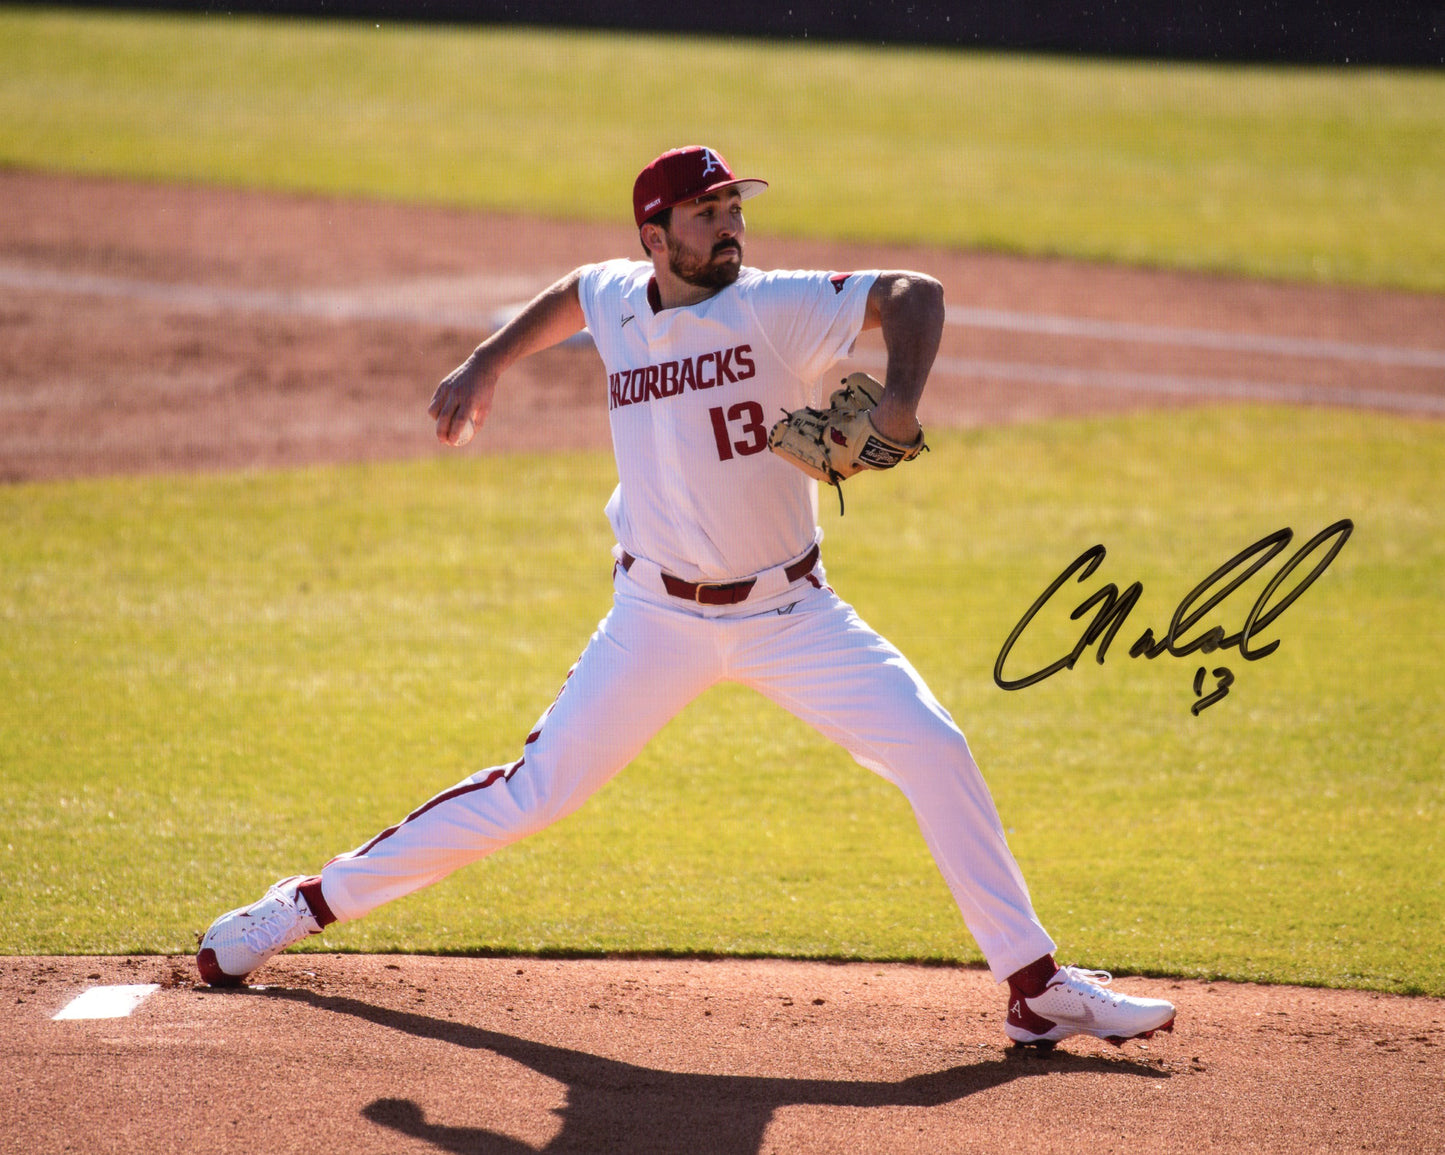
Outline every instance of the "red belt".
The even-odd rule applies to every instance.
[[[678,598],[706,605],[730,605],[744,601],[749,595],[757,581],[756,577],[729,583],[691,583],[662,571],[661,577],[667,593]],[[795,582],[812,571],[819,557],[819,548],[816,543],[805,556],[785,568],[784,573],[789,583]],[[624,571],[630,570],[636,558],[623,550],[620,560]]]

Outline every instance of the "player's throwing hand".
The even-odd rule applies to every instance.
[[[466,445],[473,437],[477,427],[484,423],[490,411],[497,380],[496,375],[485,373],[475,355],[451,372],[438,386],[428,408],[428,414],[437,420],[436,435],[442,443],[457,447]]]
[[[499,377],[517,360],[561,342],[583,328],[586,322],[578,292],[579,270],[574,270],[538,294],[521,313],[481,343],[471,355],[439,384],[427,411],[437,422],[436,433],[440,442],[457,447],[467,444],[489,415]]]

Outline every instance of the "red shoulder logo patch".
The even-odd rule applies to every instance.
[[[841,293],[846,282],[853,274],[851,273],[837,273],[830,276],[830,282],[834,289],[835,293]]]

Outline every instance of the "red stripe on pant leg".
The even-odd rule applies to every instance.
[[[393,835],[403,825],[423,815],[437,805],[473,791],[487,788],[501,778],[509,778],[525,763],[525,757],[508,767],[495,770],[479,783],[472,783],[454,788],[435,797],[410,814],[399,823],[387,828],[347,857],[353,859],[364,856],[379,843]],[[530,733],[523,746],[533,744],[540,736],[546,719],[561,696],[577,667],[575,663],[568,672],[552,703],[544,714],[536,730]]]
[[[352,859],[362,857],[382,841],[396,833],[402,826],[422,816],[438,805],[469,793],[487,788],[500,779],[509,778],[523,764],[524,758],[508,768],[499,768],[495,770],[479,783],[471,783],[453,788],[434,797],[421,807],[411,813],[400,822],[384,830],[348,857]]]

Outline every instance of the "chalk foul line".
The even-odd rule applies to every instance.
[[[516,293],[537,288],[537,278],[495,275],[394,283],[344,290],[274,290],[168,283],[0,264],[0,288],[133,299],[201,312],[248,311],[340,321],[366,319],[445,325],[491,332],[512,315]],[[1445,398],[1434,394],[1116,370],[1094,370],[1058,365],[941,356],[934,369],[959,376],[1030,383],[1069,388],[1123,390],[1157,394],[1267,402],[1338,405],[1434,415],[1445,413]],[[1445,350],[1343,342],[1256,333],[1245,333],[1094,320],[1086,318],[953,306],[946,312],[949,325],[1075,338],[1214,349],[1426,369],[1445,369]],[[881,355],[865,354],[857,359],[868,365],[882,365]],[[570,342],[583,345],[590,338],[584,331]]]
[[[1118,370],[1084,369],[1058,365],[941,356],[934,361],[933,371],[955,376],[1088,390],[1119,390],[1211,400],[1236,400],[1266,403],[1327,405],[1378,409],[1415,414],[1445,415],[1445,396],[1430,394],[1200,376],[1187,376]],[[885,354],[869,352],[856,354],[852,360],[874,369],[886,366]]]
[[[1228,352],[1262,353],[1279,356],[1329,359],[1427,369],[1445,369],[1445,350],[1349,342],[1266,334],[1163,326],[1001,310],[950,306],[946,312],[946,323],[952,325],[1053,336],[1210,349]]]

